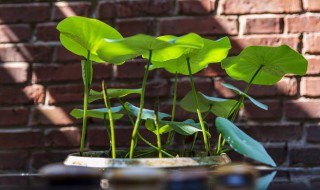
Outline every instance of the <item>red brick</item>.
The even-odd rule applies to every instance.
[[[54,3],[52,15],[52,19],[55,20],[61,20],[67,17],[74,16],[88,16],[89,14],[90,3],[88,2],[56,2],[58,3]]]
[[[272,144],[264,145],[266,149],[266,150],[278,166],[285,163],[287,160],[288,151],[287,144],[285,143],[275,143],[277,144]],[[260,164],[261,163],[257,164],[260,165]]]
[[[294,78],[284,78],[274,85],[270,85],[266,86],[262,85],[252,85],[249,90],[248,94],[253,97],[265,97],[286,96],[296,96],[298,87],[297,86],[297,80]],[[222,86],[221,83],[228,83],[233,85],[237,87],[241,90],[244,90],[247,84],[244,82],[237,81],[228,79],[222,79],[224,80],[219,80],[215,82],[215,88],[216,90],[218,95],[225,98],[230,98],[235,97],[235,93],[231,90]]]
[[[316,124],[310,124],[305,126],[306,130],[306,138],[308,142],[310,142],[319,143],[320,141],[320,126]]]
[[[210,13],[212,9],[211,8],[212,1],[210,0],[178,0],[178,10],[179,14],[206,14]]]
[[[78,61],[80,63],[81,60],[84,59],[83,57],[76,55],[66,49],[62,46],[56,46],[55,48],[54,57],[54,61],[61,62],[71,62]]]
[[[211,97],[213,90],[214,87],[211,80],[209,79],[202,79],[196,78],[194,79],[196,90],[196,91],[200,91],[204,94]],[[180,78],[178,81],[177,92],[177,97],[180,98],[181,98],[188,94],[187,93],[191,91],[191,87],[189,78],[185,77],[184,78]],[[172,80],[172,85],[171,94],[173,94],[173,81],[175,80]]]
[[[248,46],[254,45],[271,46],[279,46],[285,44],[286,44],[292,48],[297,51],[300,42],[299,35],[285,35],[287,36],[279,35],[260,35],[258,36],[251,36],[235,37],[231,37],[231,43],[232,45],[231,54],[237,54],[241,52],[241,50]]]
[[[260,100],[260,102],[267,105],[268,106],[268,110],[264,110],[258,107],[252,103],[248,101],[246,101],[244,102],[245,106],[243,110],[242,110],[240,114],[244,119],[249,120],[267,120],[269,121],[274,120],[278,120],[280,119],[282,115],[281,110],[281,106],[280,101],[276,100]]]
[[[52,50],[50,46],[42,45],[31,45],[27,44],[29,45],[19,45],[15,46],[7,45],[0,45],[0,61],[9,62],[21,62],[25,61],[30,62],[47,62],[51,60],[51,58]]]
[[[93,80],[99,82],[99,84],[101,84],[101,80],[104,79],[110,79],[112,77],[113,67],[112,69],[112,64],[100,63],[95,63],[97,64],[93,64]]]
[[[31,3],[27,3],[21,4],[23,3],[19,4],[2,4],[0,8],[0,23],[9,23],[30,22],[40,22],[45,21],[49,19],[50,10],[50,6],[49,3],[35,3],[29,4]]]
[[[14,87],[10,86],[6,87],[0,87],[0,96],[5,98],[0,99],[0,103],[3,104],[20,104],[43,103],[44,101],[44,90],[43,86],[39,85],[29,85],[31,86],[26,86],[22,88],[20,87]]]
[[[154,30],[153,24],[153,19],[149,18],[135,18],[131,19],[118,19],[116,23],[116,27],[120,33],[124,36],[131,36],[133,35],[142,33],[143,34],[147,34],[151,35],[154,33],[153,28]]]
[[[128,61],[124,64],[119,66],[117,66],[117,69],[115,73],[115,77],[118,79],[130,79],[137,78],[142,79],[144,75],[144,72],[146,64],[146,60],[138,59],[136,60]]]
[[[14,149],[19,148],[17,149],[26,148],[30,148],[41,147],[43,143],[42,142],[42,132],[37,130],[30,130],[26,129],[28,130],[1,130],[0,133],[0,148],[5,149]]]
[[[50,129],[45,132],[45,146],[50,147],[68,147],[68,148],[72,147],[76,147],[80,146],[81,131],[78,128],[74,127],[62,127],[64,128],[56,129]]]
[[[71,116],[69,114],[74,107],[54,107],[42,106],[44,107],[39,107],[32,110],[32,125],[36,126],[41,125],[68,125],[82,122],[82,120],[77,120],[75,119]]]
[[[302,127],[300,124],[296,123],[271,123],[273,124],[266,123],[263,123],[259,124],[248,124],[238,125],[244,132],[253,138],[260,142],[289,142],[295,140],[300,140],[302,137]]]
[[[304,52],[312,54],[313,54],[317,53],[316,54],[320,53],[320,44],[319,46],[320,40],[320,34],[305,34],[303,41],[304,47]]]
[[[0,66],[0,84],[8,84],[19,83],[23,83],[27,82],[28,78],[28,73],[29,65],[26,63],[6,63],[1,65]]]
[[[0,170],[26,170],[27,168],[27,160],[28,156],[26,152],[2,152],[4,153],[0,153]],[[1,183],[2,185],[4,184],[2,183]]]
[[[209,64],[208,67],[195,74],[195,76],[204,77],[211,77],[226,76],[226,74],[225,70],[222,69],[219,63],[218,64],[214,63],[215,64]]]
[[[286,118],[290,120],[307,119],[319,119],[320,117],[319,107],[320,105],[320,101],[315,99],[311,100],[307,100],[301,99],[303,100],[299,100],[289,101],[285,102],[284,107],[285,114]]]
[[[296,15],[292,16],[289,16],[285,17],[285,31],[290,32],[288,33],[293,33],[312,32],[316,32],[320,31],[318,30],[320,26],[320,16],[316,15]]]
[[[300,12],[302,9],[301,1],[299,0],[262,0],[258,1],[254,0],[223,0],[219,2],[219,7],[220,5],[222,14],[240,14],[265,13],[293,13]]]
[[[36,37],[38,41],[59,41],[59,32],[56,28],[57,24],[55,23],[46,23],[42,24],[38,24],[36,27]]]
[[[301,147],[292,147],[290,150],[289,158],[290,162],[290,166],[318,166],[320,163],[320,159],[318,159],[320,156],[320,150],[318,147],[310,146],[307,147],[305,146]]]
[[[308,59],[308,67],[307,74],[309,75],[320,74],[320,58],[318,57],[311,57],[306,59]]]
[[[78,151],[79,150],[74,150],[72,153],[70,149],[69,151],[53,152],[54,151],[38,152],[32,153],[32,157],[31,164],[32,169],[36,171],[40,168],[46,165],[54,163],[61,163],[67,158],[68,154],[73,153]]]
[[[29,110],[26,108],[20,107],[16,107],[18,108],[1,108],[0,111],[0,126],[17,125],[27,125],[28,121]]]
[[[283,30],[281,24],[283,19],[280,17],[275,16],[271,16],[265,17],[267,16],[260,17],[254,16],[256,17],[251,16],[249,17],[247,17],[241,18],[243,30],[243,34],[278,34],[283,32]]]
[[[304,9],[307,11],[320,11],[320,3],[319,1],[311,0],[303,0]]]
[[[99,15],[97,17],[100,19],[107,19],[116,17],[116,3],[108,1],[98,2],[96,13]]]
[[[74,85],[72,84],[69,84],[65,85],[59,85],[49,86],[48,89],[48,95],[47,93],[48,103],[51,104],[55,104],[73,102],[82,102],[83,100],[83,84],[78,84]]]
[[[169,92],[169,86],[167,81],[163,80],[157,80],[159,81],[154,81],[147,83],[146,90],[145,98],[150,98],[163,97],[168,96]]]
[[[116,13],[117,13],[117,17],[129,17],[150,16],[157,16],[170,15],[174,10],[174,1],[170,0],[154,0],[152,1],[148,0],[134,1],[127,0],[123,1],[117,2]]]
[[[29,25],[25,24],[18,24],[16,25],[0,25],[0,41],[1,43],[8,42],[19,42],[28,41],[31,37],[31,30]]]
[[[216,17],[207,16],[203,17],[183,17],[165,18],[159,19],[159,27],[160,35],[169,34],[178,35],[182,35],[190,32],[194,32],[200,35],[220,35],[224,34],[233,35],[238,35],[238,30],[237,21],[235,17]]]
[[[300,92],[302,96],[315,97],[316,97],[320,96],[320,77],[303,77],[301,80],[301,87]]]

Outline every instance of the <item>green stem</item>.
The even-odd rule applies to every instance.
[[[159,158],[162,158],[161,145],[162,147],[161,142],[161,138],[158,122],[158,117],[159,101],[158,98],[155,104],[154,119],[154,123],[156,127],[157,133],[156,132],[157,141],[158,151],[159,149],[158,154]]]
[[[82,127],[82,131],[80,145],[80,156],[82,156],[83,155],[86,138],[87,117],[88,103],[89,93],[89,89],[91,80],[90,76],[92,74],[89,74],[91,69],[92,65],[90,61],[90,51],[88,51],[88,53],[86,61],[85,62],[83,67],[82,65],[82,73],[85,73],[85,76],[82,76],[84,81],[84,89],[83,108],[83,116]],[[88,77],[89,75],[90,77]]]
[[[106,114],[104,114],[104,120],[103,121],[106,128],[107,135],[109,139],[110,143],[111,146],[111,136],[110,131],[107,124],[106,119]]]
[[[171,121],[174,121],[175,114],[176,108],[177,90],[178,78],[178,74],[176,71],[175,75],[174,88],[173,96],[173,100],[172,105],[173,103],[172,108],[172,112]]]
[[[198,136],[198,132],[196,132],[193,139],[190,150],[191,153],[193,151],[196,140]]]
[[[207,137],[206,133],[205,133],[206,131],[203,120],[199,106],[197,95],[192,74],[191,69],[190,63],[190,59],[188,58],[187,57],[187,62],[189,74],[190,80],[191,85],[193,94],[194,96],[194,100],[196,104],[196,109],[198,116],[202,131],[203,137],[205,148],[206,154],[209,154],[209,149]]]
[[[142,86],[142,90],[140,98],[140,107],[136,121],[134,127],[132,134],[130,149],[130,153],[129,158],[133,158],[134,148],[135,150],[136,139],[138,138],[136,138],[138,131],[142,114],[144,104],[144,100],[146,85],[147,80],[149,71],[149,69],[151,62],[152,54],[152,50],[149,51],[149,56],[147,66],[145,70]]]
[[[111,139],[111,144],[112,150],[111,148],[112,154],[112,158],[115,159],[116,157],[116,151],[115,138],[115,134],[113,118],[111,108],[110,101],[108,97],[107,89],[104,79],[102,82],[102,86],[104,101],[105,105],[108,110],[109,121],[110,125]]]

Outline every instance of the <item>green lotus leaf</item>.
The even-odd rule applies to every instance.
[[[193,120],[189,119],[187,120],[182,122],[168,121],[164,121],[160,120],[158,123],[163,125],[167,125],[171,127],[173,130],[182,135],[188,136],[196,133],[202,131],[200,123],[195,123]],[[206,131],[206,135],[210,138],[211,138],[211,134]]]
[[[197,92],[198,101],[199,105],[199,108],[201,112],[206,112],[211,111],[214,115],[227,118],[228,117],[231,110],[237,102],[236,100],[218,98],[214,97],[210,97],[205,95],[200,92]],[[191,112],[196,112],[197,107],[194,101],[194,96],[191,90],[180,102],[180,106],[185,110]],[[243,107],[243,103],[242,106],[240,107]]]
[[[216,63],[221,61],[227,56],[228,52],[231,47],[229,39],[225,37],[216,41],[207,39],[203,39],[204,45],[201,49],[195,49],[195,51],[191,51],[191,48],[187,48],[186,52],[177,59],[173,59],[166,61],[160,61],[152,60],[153,68],[162,68],[166,69],[169,73],[177,73],[185,75],[189,75],[188,67],[187,62],[187,57],[190,60],[191,72],[193,74],[198,72],[207,67],[211,63]]]
[[[124,105],[127,111],[133,115],[137,117],[139,111],[139,107],[137,107],[133,105],[128,102],[127,101]],[[143,109],[141,119],[145,120],[150,119],[154,120],[154,111],[152,110],[147,109]],[[158,118],[160,119],[168,117],[172,117],[170,115],[160,112],[158,112]]]
[[[252,84],[268,85],[272,85],[279,81],[285,74],[290,74],[305,75],[307,68],[307,60],[301,55],[286,45],[282,45],[277,47],[259,46],[250,46],[244,49],[238,56],[232,57],[227,58],[222,61],[222,68],[224,68],[229,76],[237,80],[243,80],[249,83],[252,78],[261,66],[262,67],[252,82]]]
[[[150,51],[155,51],[167,47],[171,45],[170,43],[156,38],[152,36],[142,34],[138,34],[133,36],[121,39],[105,39],[103,43],[100,46],[98,52],[99,57],[103,60],[115,64],[121,64],[125,61],[134,58],[143,54],[147,54],[148,59]]]
[[[243,155],[258,161],[265,164],[275,167],[276,165],[272,158],[269,155],[261,144],[246,134],[236,126],[230,121],[224,118],[220,117],[218,117],[215,122],[218,132],[222,134],[223,138],[227,141],[231,148],[232,148],[237,152]]]
[[[109,119],[108,113],[109,109],[105,108],[101,108],[97,109],[87,110],[87,117],[97,118],[100,119],[105,119],[103,118]],[[116,106],[118,107],[113,107],[109,110],[111,110],[113,119],[116,120],[120,119],[125,115],[121,112],[123,112],[123,110],[122,106]],[[70,113],[70,115],[77,119],[79,119],[83,117],[83,110],[81,109],[73,109]]]
[[[141,89],[107,89],[108,98],[110,99],[113,98],[118,98],[126,96],[132,94],[141,94]],[[94,90],[90,90],[89,100],[89,104],[90,103],[97,100],[103,99],[103,91],[99,92]]]
[[[250,96],[243,92],[237,88],[230,84],[224,83],[222,83],[223,86],[232,90],[236,93],[249,99],[252,103],[261,108],[261,109],[268,110],[268,106],[256,100]]]
[[[60,40],[63,46],[74,54],[88,58],[88,52],[90,52],[90,60],[97,62],[104,62],[97,55],[97,50],[104,38],[115,39],[121,39],[122,37],[120,33],[116,30],[110,26],[105,23],[98,20],[79,16],[73,16],[65,19],[60,22],[57,26],[57,28],[60,32]]]
[[[147,129],[157,135],[158,132],[154,124],[154,120],[152,119],[147,119],[145,125]],[[161,135],[172,131],[173,130],[169,125],[165,124],[158,124],[159,126],[159,134]]]

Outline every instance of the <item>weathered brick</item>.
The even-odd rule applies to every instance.
[[[211,97],[213,90],[214,87],[211,80],[209,79],[197,79],[199,78],[195,79],[194,80],[196,88],[197,91],[201,91],[204,94]],[[180,98],[181,98],[188,94],[187,93],[191,91],[191,87],[190,80],[187,78],[181,78],[178,80],[177,93],[177,97]],[[172,84],[171,94],[173,94],[173,81]]]
[[[70,84],[66,85],[59,85],[49,86],[48,89],[48,95],[47,93],[48,103],[51,104],[65,103],[72,102],[81,102],[83,99],[83,93],[84,89],[83,84],[79,84],[73,85],[74,84]]]
[[[4,153],[0,153],[0,170],[26,170],[28,156],[26,152],[2,152]],[[2,183],[1,183],[2,185],[4,184]]]
[[[18,24],[16,25],[0,25],[0,41],[1,43],[8,42],[21,42],[28,41],[31,37],[31,30],[29,25],[25,24]]]
[[[28,78],[28,73],[29,65],[26,63],[6,63],[1,65],[0,66],[0,84],[8,84],[19,83],[23,83],[27,82]]]
[[[30,22],[40,22],[45,21],[49,19],[50,10],[50,6],[49,3],[31,3],[33,4],[26,3],[22,3],[20,4],[2,4],[0,8],[0,23],[9,23]],[[35,15],[36,12],[36,17]]]
[[[115,73],[115,77],[119,79],[130,79],[137,78],[142,79],[144,74],[144,69],[146,65],[147,60],[138,59],[136,60],[127,61],[125,64],[118,66],[117,65],[117,69]]]
[[[78,128],[74,127],[62,127],[64,128],[54,129],[48,129],[45,133],[45,146],[50,147],[66,147],[70,148],[72,147],[76,147],[80,146],[81,131]]]
[[[283,30],[281,24],[283,19],[284,18],[272,15],[270,16],[247,16],[243,17],[240,19],[241,25],[243,28],[243,34],[278,34],[283,32]]]
[[[50,46],[46,45],[38,45],[27,44],[23,45],[18,45],[14,46],[10,45],[0,45],[0,61],[9,62],[25,62],[23,61],[30,62],[47,62],[51,60],[52,49]]]
[[[32,153],[31,165],[32,169],[36,171],[40,168],[44,166],[49,164],[56,163],[60,162],[61,163],[65,160],[68,155],[68,154],[72,153],[72,150],[68,150],[68,151],[55,152],[51,151],[41,152],[36,152]],[[79,150],[74,150],[73,153],[78,151]]]
[[[320,101],[316,99],[311,99],[313,100],[299,100],[289,101],[285,102],[284,107],[284,111],[286,118],[290,120],[307,119],[319,119],[320,117],[319,107],[320,105]]]
[[[261,142],[289,142],[295,140],[300,140],[302,137],[303,132],[302,127],[300,124],[296,123],[266,123],[262,123],[260,124],[244,124],[238,125],[244,132],[253,138]]]
[[[42,142],[42,132],[38,130],[34,130],[25,129],[21,130],[0,130],[0,148],[3,149],[13,149],[30,148],[41,147],[43,143]]]
[[[298,91],[297,80],[294,78],[288,78],[284,77],[284,78],[274,85],[265,86],[261,85],[252,85],[249,90],[248,94],[253,97],[265,97],[286,96],[296,96]],[[227,83],[231,84],[235,86],[241,90],[244,90],[247,84],[245,82],[237,81],[226,78],[227,79],[221,79],[216,81],[215,84],[215,88],[218,95],[225,98],[230,98],[235,97],[236,94],[231,90],[221,85],[223,84],[220,83]]]
[[[69,114],[73,108],[74,107],[52,107],[44,106],[42,107],[38,107],[32,110],[32,124],[33,126],[44,125],[68,125],[82,122],[82,120],[77,120],[75,119]]]
[[[299,0],[262,0],[258,1],[254,0],[223,0],[219,2],[219,6],[221,7],[221,13],[224,14],[240,14],[265,13],[293,13],[300,12],[302,9],[301,1]]]
[[[310,33],[312,34],[305,34],[304,38],[303,39],[304,48],[304,52],[312,54],[316,54],[320,53],[320,44],[319,46],[320,40],[320,34],[316,34]]]
[[[317,166],[320,164],[320,160],[318,159],[320,156],[320,149],[317,147],[309,146],[311,147],[302,146],[304,147],[292,147],[290,150],[289,155],[290,165],[293,166]]]
[[[209,64],[208,67],[195,74],[195,76],[202,77],[211,77],[226,76],[226,71],[221,68],[220,64],[219,64],[213,63],[215,64]]]
[[[320,96],[320,77],[303,77],[301,80],[301,87],[300,92],[302,96],[315,97]]]
[[[264,101],[261,100],[260,102],[268,106],[268,110],[264,110],[258,107],[252,103],[247,101],[244,102],[245,106],[241,112],[241,116],[245,118],[247,120],[269,120],[267,121],[275,120],[279,120],[281,117],[282,116],[281,111],[281,106],[280,101],[274,100],[267,101],[263,100]]]
[[[241,50],[248,46],[254,45],[271,46],[279,46],[285,44],[297,51],[300,42],[299,35],[285,35],[287,36],[279,35],[261,35],[257,36],[249,36],[235,37],[231,37],[231,42],[232,48],[230,53],[232,54],[236,54],[240,53]]]
[[[307,74],[310,75],[320,74],[320,57],[311,57],[307,58],[308,60],[308,65]]]
[[[152,1],[148,0],[134,1],[126,0],[124,1],[117,2],[116,10],[117,16],[118,17],[129,17],[150,16],[158,16],[169,15],[173,12],[174,6],[174,1],[170,0],[154,0]]]
[[[17,125],[26,125],[28,122],[29,109],[22,107],[18,107],[16,108],[1,108],[0,111],[0,126]]]
[[[67,17],[74,16],[88,16],[89,14],[90,3],[88,2],[56,2],[53,7],[52,18],[54,20],[61,20]]]
[[[146,91],[145,97],[148,98],[163,97],[168,96],[169,92],[169,86],[167,81],[163,80],[159,81],[153,81],[148,83],[147,82]]]
[[[320,11],[320,1],[312,0],[303,0],[303,6],[306,11]]]
[[[306,139],[308,142],[319,143],[320,141],[320,126],[316,124],[310,124],[305,126],[306,130]]]
[[[1,104],[28,104],[35,103],[35,104],[44,102],[44,90],[43,86],[39,85],[31,85],[29,86],[22,87],[18,87],[6,86],[0,87],[0,96],[6,98],[1,98],[0,101]]]
[[[178,10],[179,14],[206,14],[210,13],[212,9],[211,4],[212,6],[212,1],[210,0],[178,0]]]
[[[59,41],[59,32],[56,28],[57,24],[55,23],[45,23],[41,24],[38,24],[36,27],[36,37],[38,41]]]
[[[312,32],[318,32],[318,30],[320,26],[320,16],[318,15],[295,15],[293,16],[289,16],[285,17],[285,31],[291,33]]]
[[[151,18],[135,18],[131,19],[118,19],[116,22],[116,27],[120,33],[124,36],[131,36],[133,35],[142,33],[143,34],[147,34],[151,35],[154,33],[153,28],[153,19]]]
[[[73,62],[78,61],[80,64],[80,61],[84,59],[83,57],[76,55],[66,49],[62,46],[57,46],[55,47],[54,56],[54,61],[61,62]]]
[[[100,19],[107,19],[116,17],[116,3],[114,2],[107,1],[103,1],[98,3],[96,12],[98,15],[97,17]]]
[[[274,144],[264,145],[267,151],[272,158],[278,166],[286,162],[288,153],[288,148],[286,143],[278,143]]]
[[[225,34],[232,35],[238,35],[238,30],[237,21],[235,17],[223,17],[219,16],[215,17],[207,16],[203,16],[201,17],[183,17],[165,18],[159,19],[159,27],[160,35],[169,34],[178,35],[182,35],[190,32],[194,32],[200,35],[221,35]]]

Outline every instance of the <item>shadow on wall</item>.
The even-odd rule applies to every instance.
[[[238,16],[210,16],[217,13],[218,0],[215,4],[210,1],[178,1],[176,5],[173,0],[136,2],[126,1],[114,3],[108,1],[98,2],[97,7],[87,2],[20,4],[4,4],[0,6],[0,123],[0,149],[9,152],[0,154],[8,158],[15,157],[19,154],[21,163],[17,164],[9,161],[0,164],[0,169],[14,169],[25,170],[38,168],[45,164],[56,161],[61,161],[68,152],[77,149],[80,139],[80,130],[73,125],[80,125],[81,121],[70,118],[69,113],[73,107],[81,107],[83,88],[81,73],[80,57],[74,55],[65,50],[59,43],[58,32],[55,28],[57,23],[64,18],[73,15],[94,16],[114,26],[125,36],[141,33],[146,33],[152,35],[162,35],[167,34],[182,35],[189,32],[195,32],[203,36],[215,39],[226,35],[230,36],[233,46],[231,54],[237,54],[245,47],[249,45],[274,45],[287,44],[297,51],[301,51],[299,47],[300,40],[298,35],[284,35],[279,33],[272,35],[247,35],[246,31],[240,31]],[[303,128],[299,121],[307,119],[318,119],[319,115],[305,108],[304,104],[295,100],[299,97],[299,77],[289,76],[280,81],[277,85],[265,87],[253,87],[249,93],[269,106],[270,110],[266,112],[257,109],[249,103],[247,108],[242,110],[238,119],[244,130],[254,137],[265,142],[277,142],[269,147],[271,154],[280,165],[286,161],[289,141],[298,141],[302,139]],[[116,69],[106,64],[94,64],[95,79],[94,88],[99,88],[101,79],[107,79],[111,86],[129,88],[137,85],[142,77],[142,72],[128,72],[135,68],[143,68],[144,62],[136,59],[132,64],[127,64]],[[198,90],[202,90],[208,95],[215,95],[221,97],[234,97],[234,94],[221,86],[221,82],[231,82],[218,64],[212,64],[205,70],[197,74]],[[157,84],[160,88],[151,88],[147,93],[149,104],[152,105],[153,99],[158,96],[164,99],[169,99],[171,94],[171,84],[170,75],[160,72],[151,74],[151,84]],[[104,147],[106,136],[100,122],[89,120],[90,126],[88,136],[88,146],[91,148]],[[130,135],[131,129],[127,128],[118,130]],[[186,78],[180,77],[180,85],[186,85]],[[237,81],[234,85],[243,89],[243,83]],[[178,93],[185,94],[189,87],[185,87]],[[183,118],[185,113],[180,110],[179,115]],[[253,124],[245,124],[247,120],[254,121]],[[31,154],[21,148],[31,150]],[[18,143],[16,137],[22,137]],[[156,80],[154,76],[162,76]],[[256,126],[256,122],[263,123]],[[20,151],[11,151],[12,148]],[[239,154],[234,157],[239,159]]]

